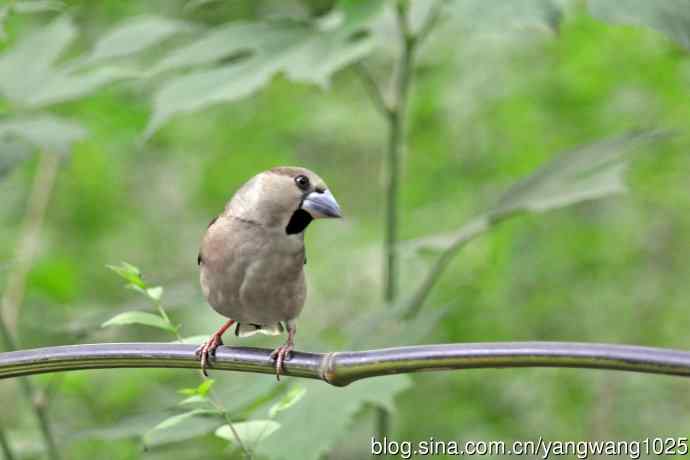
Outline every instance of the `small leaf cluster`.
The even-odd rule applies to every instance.
[[[157,314],[141,311],[131,311],[120,313],[102,324],[102,327],[117,326],[136,324],[143,325],[169,331],[179,337],[179,331],[181,326],[173,324],[162,305],[161,300],[164,290],[162,286],[149,286],[143,279],[141,272],[137,267],[126,262],[123,262],[119,265],[110,265],[106,266],[126,281],[125,287],[135,291],[143,295],[154,303],[158,311]]]
[[[235,422],[231,421],[229,415],[212,394],[212,389],[215,383],[214,379],[205,379],[197,387],[180,389],[179,393],[184,397],[177,405],[189,409],[166,418],[155,426],[144,435],[144,445],[155,445],[165,431],[176,430],[195,423],[202,419],[218,421],[219,426],[212,431],[216,436],[230,442],[233,447],[252,452],[259,443],[281,428],[281,424],[275,420],[276,415],[291,408],[301,400],[306,394],[306,388],[297,385],[290,388],[268,409],[268,417]],[[258,406],[263,402],[258,399],[253,405]]]

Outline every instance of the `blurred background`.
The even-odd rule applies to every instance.
[[[545,0],[484,2],[475,0],[401,2],[413,34],[438,12],[426,40],[417,48],[406,118],[406,146],[400,156],[398,291],[395,302],[383,301],[384,236],[389,124],[372,100],[371,77],[392,101],[390,81],[400,63],[400,41],[392,2],[315,0],[206,1],[5,1],[0,8],[0,280],[4,321],[20,349],[75,343],[176,340],[171,332],[136,324],[101,328],[113,316],[134,310],[156,313],[156,299],[131,290],[107,265],[125,261],[138,267],[147,285],[164,287],[160,302],[183,337],[209,335],[223,320],[205,304],[198,285],[197,249],[207,224],[246,179],[278,164],[307,166],[326,180],[347,216],[343,221],[313,224],[307,233],[309,297],[300,321],[297,349],[319,351],[454,342],[533,340],[592,341],[689,349],[690,197],[687,124],[690,120],[690,4],[683,2]],[[267,419],[270,407],[287,394],[304,394],[292,407],[271,416],[281,427],[248,447],[259,458],[343,459],[366,458],[382,405],[389,411],[388,437],[399,440],[601,439],[642,439],[649,436],[686,436],[690,429],[690,392],[685,379],[589,370],[515,369],[428,373],[372,379],[342,389],[286,377],[279,385],[271,375],[213,373],[215,398],[234,421]],[[122,369],[33,376],[33,396],[45,410],[62,458],[242,458],[242,451],[213,431],[227,422],[216,414],[197,413],[155,430],[159,422],[194,408],[180,405],[180,389],[197,387],[200,375],[193,371]],[[509,187],[563,152],[633,131],[661,128],[673,134],[640,150],[624,173],[628,194],[594,193],[543,213],[526,213],[492,228],[453,257],[415,318],[402,321],[391,304],[410,297],[443,250],[447,236],[490,208]],[[0,382],[0,426],[16,458],[45,458],[45,443],[32,409],[17,380]],[[226,344],[274,347],[284,338],[230,339]]]

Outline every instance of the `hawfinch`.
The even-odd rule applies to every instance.
[[[276,375],[279,380],[284,360],[288,359],[293,348],[296,330],[295,321],[304,306],[306,295],[305,277],[303,268],[306,263],[304,232],[313,219],[342,217],[339,205],[322,179],[310,170],[298,167],[276,167],[253,177],[238,190],[226,206],[223,213],[211,221],[203,238],[198,258],[201,288],[208,303],[220,314],[228,318],[226,323],[196,350],[204,375],[217,347],[222,344],[222,334],[235,323],[235,335],[246,336],[259,332],[277,336],[286,329],[288,336],[285,344],[275,349],[271,355],[275,361]]]

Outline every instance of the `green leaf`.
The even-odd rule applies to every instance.
[[[133,285],[140,288],[142,293],[146,294],[146,291],[143,290],[146,289],[146,285],[143,281],[141,271],[137,267],[130,264],[126,262],[121,262],[120,266],[112,265],[106,265],[107,269],[108,268],[127,281]]]
[[[151,431],[168,429],[179,424],[185,420],[192,417],[200,415],[207,415],[212,414],[217,415],[218,411],[213,410],[201,409],[194,409],[194,410],[187,412],[175,415],[165,419],[155,426]]]
[[[288,412],[281,412],[276,415],[277,422],[282,420],[291,427],[289,434],[263,439],[256,448],[257,452],[273,459],[293,459],[295,452],[299,452],[301,460],[319,460],[347,430],[355,414],[364,407],[372,403],[394,411],[394,397],[411,385],[410,377],[403,375],[394,375],[383,378],[374,378],[355,382],[348,386],[337,389],[318,381],[305,381],[300,383],[307,390],[307,396]],[[314,443],[315,438],[319,443]]]
[[[144,135],[149,137],[175,114],[192,112],[220,102],[232,102],[250,95],[268,83],[276,73],[283,72],[290,80],[326,86],[333,73],[372,51],[374,42],[367,32],[370,23],[381,9],[368,6],[368,2],[359,2],[360,6],[334,12],[327,17],[311,23],[297,22],[288,20],[260,23],[237,22],[211,31],[190,45],[178,49],[162,59],[154,69],[153,73],[214,63],[230,57],[236,58],[228,64],[208,70],[195,71],[172,79],[163,84],[154,97],[154,111]]]
[[[258,444],[280,428],[281,424],[272,420],[251,420],[243,422],[233,423],[233,427],[243,445],[252,447]],[[238,441],[229,425],[223,425],[215,431],[216,436],[227,440],[234,444]]]
[[[190,411],[179,414],[166,418],[146,433],[143,437],[144,444],[148,446],[158,445],[182,440],[203,435],[212,431],[222,423],[219,412],[215,410],[205,409],[195,409]]]
[[[144,17],[131,18],[107,33],[97,41],[91,53],[86,57],[84,62],[90,64],[108,59],[119,58],[134,54],[161,43],[174,35],[191,29],[191,25],[185,22],[156,16],[142,16]]]
[[[586,4],[592,16],[603,21],[620,24],[645,26],[657,30],[686,48],[690,50],[690,0],[664,0],[660,1],[638,0],[619,0],[615,1],[605,0],[589,0]]]
[[[162,286],[158,286],[154,287],[148,288],[145,291],[146,295],[153,300],[157,302],[159,302],[161,299],[164,290]]]
[[[213,29],[200,38],[185,46],[179,47],[158,62],[149,73],[156,74],[167,71],[201,66],[214,63],[222,59],[227,58],[242,51],[249,52],[260,46],[260,42],[266,33],[270,32],[271,26],[266,23],[261,23],[238,21]]]
[[[198,386],[197,390],[197,394],[201,396],[206,396],[212,388],[215,382],[215,380],[208,378],[207,378]]]
[[[131,283],[129,283],[125,285],[126,290],[127,289],[132,290],[143,295],[148,297],[146,290],[138,285]]]
[[[273,418],[280,412],[286,410],[291,407],[304,397],[306,393],[306,389],[301,386],[293,386],[289,391],[284,394],[282,398],[269,409],[269,417]]]
[[[70,67],[53,69],[51,75],[33,94],[26,98],[25,104],[34,108],[71,100],[83,97],[114,81],[132,78],[140,76],[140,72],[116,67],[101,67],[89,72],[80,72]]]
[[[86,136],[86,131],[79,125],[74,122],[51,116],[43,115],[38,115],[30,118],[0,119],[0,139],[6,139],[11,136],[15,136],[25,140],[45,152],[51,152],[66,155],[70,152],[73,144]]]
[[[108,58],[123,57],[140,51],[174,33],[182,27],[179,22],[157,18],[145,18],[134,21],[108,34],[97,43],[89,56],[75,59],[62,65],[58,65],[57,61],[77,35],[77,31],[69,17],[61,17],[44,27],[21,39],[17,45],[0,57],[0,91],[9,99],[24,106],[35,108],[79,98],[91,93],[109,83],[119,80],[141,76],[141,73],[133,70],[110,66],[101,67],[85,71],[85,65],[103,61]],[[47,7],[50,2],[42,2],[40,6]]]
[[[213,386],[215,382],[214,379],[206,378],[195,388],[187,388],[179,390],[178,393],[185,395],[191,396],[196,395],[204,397],[206,396]]]
[[[119,314],[102,324],[102,327],[116,326],[136,324],[149,326],[165,330],[172,332],[176,332],[176,327],[161,317],[157,315],[145,312],[137,311],[132,311],[130,312],[126,312]]]
[[[630,154],[636,148],[667,136],[664,132],[633,133],[589,144],[561,154],[526,178],[509,188],[490,210],[469,222],[458,230],[425,237],[406,243],[403,247],[420,251],[427,250],[443,252],[460,242],[466,242],[488,230],[497,218],[503,218],[514,213],[525,212],[534,212],[539,213],[589,200],[593,200],[625,192],[624,174]]]
[[[77,31],[70,19],[62,16],[46,26],[40,28],[28,36],[21,39],[18,44],[0,56],[0,90],[8,99],[20,103],[27,103],[52,77],[54,72],[52,67],[54,63],[76,36]]]
[[[175,114],[191,112],[218,102],[229,102],[250,95],[259,88],[266,84],[276,69],[257,60],[252,60],[239,65],[228,66],[204,72],[198,72],[174,79],[166,84],[156,93],[154,101],[154,112],[146,129],[144,137],[149,137],[164,123]]]
[[[628,155],[633,148],[661,137],[658,133],[650,132],[639,134],[630,134],[580,147],[561,155],[509,189],[498,202],[493,212],[500,215],[518,211],[541,212],[570,205],[583,201],[596,199],[626,191],[623,175],[627,162]]]
[[[182,405],[186,405],[195,404],[208,403],[208,399],[206,397],[199,395],[192,395],[182,400],[177,404]]]

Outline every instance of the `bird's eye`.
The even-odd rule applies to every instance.
[[[307,190],[309,187],[310,183],[309,178],[303,175],[300,175],[295,178],[295,181],[299,188],[303,190]]]

